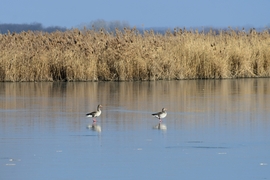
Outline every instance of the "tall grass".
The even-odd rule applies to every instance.
[[[196,31],[189,31],[180,29],[176,29],[173,33],[168,31],[165,35],[157,34],[152,31],[145,31],[142,35],[135,28],[111,33],[102,31],[86,30],[81,31],[76,29],[64,32],[57,32],[49,33],[28,31],[17,34],[0,34],[0,81],[100,81],[104,80],[109,81],[140,80],[162,80],[208,78],[214,79],[223,78],[254,77],[270,77],[270,36],[268,31],[257,33],[256,31],[244,32],[238,32],[233,30],[221,31],[217,34],[211,31],[207,34]]]

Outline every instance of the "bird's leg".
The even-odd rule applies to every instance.
[[[96,124],[96,120],[97,119],[93,118],[93,124]]]
[[[159,117],[159,123],[162,123],[162,121]]]

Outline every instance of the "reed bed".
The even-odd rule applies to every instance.
[[[29,32],[0,34],[0,81],[116,81],[161,80],[200,79],[240,78],[245,77],[270,77],[270,36],[268,31],[261,32],[251,31],[247,33],[232,30],[224,31],[220,31],[217,35],[213,32],[205,33],[177,29],[173,32],[168,31],[166,34],[158,34],[153,31],[145,31],[141,33],[135,28],[122,31],[117,30],[113,33],[106,32],[102,29],[98,31],[90,30],[81,30],[75,29],[63,32],[58,32],[48,33],[27,31]]]

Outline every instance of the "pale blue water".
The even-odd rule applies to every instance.
[[[140,82],[103,82],[97,83],[87,82],[65,83],[0,83],[0,179],[6,180],[51,179],[63,180],[106,179],[221,179],[270,179],[270,79],[241,79],[237,80],[207,80]],[[93,122],[90,118],[86,118],[85,114],[95,109],[99,103],[103,105],[102,114],[97,120],[97,124],[101,127],[101,133],[86,127]],[[158,123],[158,119],[151,117],[151,113],[159,111],[165,106],[168,110],[168,115],[163,122],[167,130],[152,129]]]

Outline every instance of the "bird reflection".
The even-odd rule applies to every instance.
[[[101,132],[101,126],[96,124],[94,121],[93,123],[88,125],[87,128],[88,129],[98,132]]]
[[[164,124],[162,124],[161,122],[159,123],[153,127],[153,129],[166,130],[167,130],[167,126]]]

